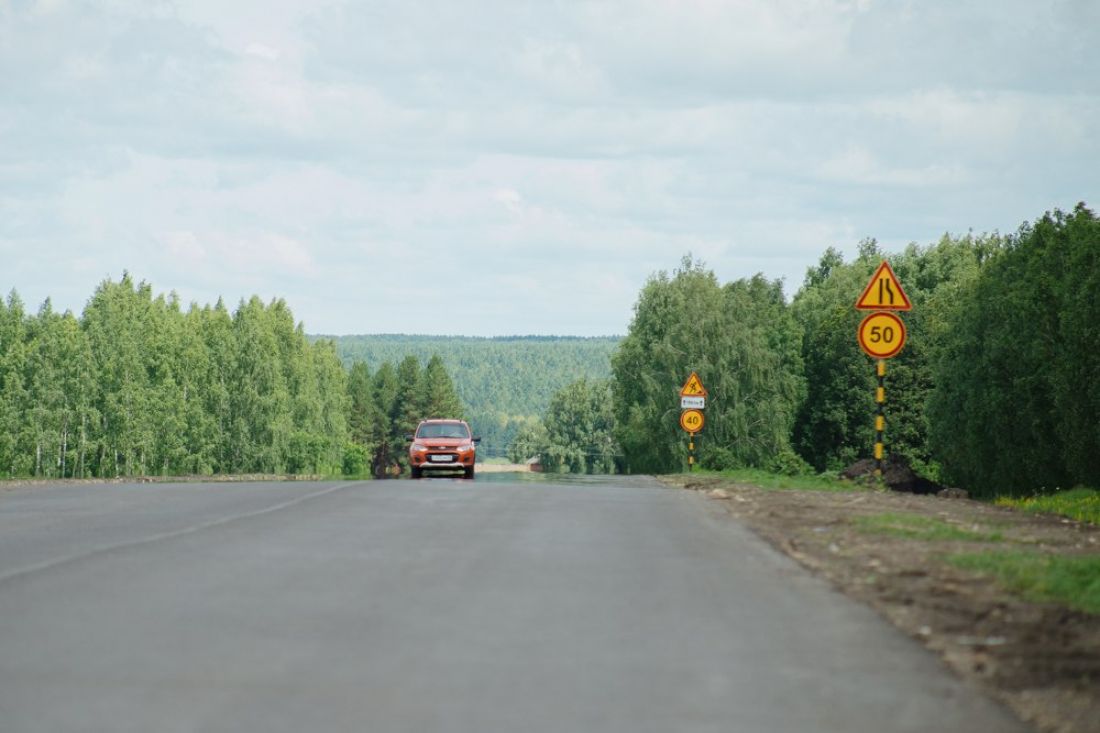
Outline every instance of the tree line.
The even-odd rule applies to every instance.
[[[481,374],[479,409],[498,407],[511,435],[498,449],[518,461],[537,454],[546,469],[579,472],[672,472],[686,468],[686,437],[678,426],[679,386],[694,369],[708,388],[706,431],[697,438],[699,462],[709,468],[755,467],[784,472],[835,471],[869,454],[873,440],[875,364],[857,345],[855,299],[882,259],[889,260],[914,306],[904,317],[910,338],[887,368],[887,446],[926,476],[985,496],[1100,483],[1100,219],[1082,204],[1070,212],[1053,211],[1009,235],[953,236],[886,255],[874,240],[864,240],[852,262],[828,248],[788,301],[779,282],[759,276],[722,284],[705,265],[687,256],[676,271],[655,273],[640,291],[628,333],[623,339],[457,339],[467,374]],[[399,353],[413,337],[389,337],[392,358],[370,362],[340,353],[332,340],[307,336],[283,300],[243,299],[232,313],[222,302],[183,309],[176,295],[159,295],[127,275],[99,285],[79,317],[54,311],[49,300],[30,315],[14,291],[0,306],[0,475],[55,478],[231,473],[394,474],[405,467],[404,437],[421,418],[471,416],[462,378],[454,383],[440,354]],[[541,417],[515,402],[520,384],[540,384]],[[473,355],[484,347],[485,365]]]
[[[708,389],[705,432],[697,438],[701,465],[711,468],[754,467],[789,473],[836,471],[870,454],[874,432],[874,361],[861,351],[855,335],[863,314],[853,308],[858,295],[883,258],[890,262],[914,306],[904,317],[909,336],[904,351],[887,363],[887,451],[902,456],[923,475],[986,496],[1040,491],[1080,484],[1100,487],[1100,223],[1082,203],[1070,213],[1054,210],[1010,235],[948,236],[929,246],[912,245],[889,256],[872,240],[863,240],[850,263],[834,248],[827,249],[788,303],[778,282],[758,276],[723,284],[703,264],[687,256],[676,271],[653,274],[640,293],[630,328],[611,359],[611,380],[604,385],[579,382],[556,394],[541,424],[529,426],[518,435],[514,452],[537,451],[545,464],[559,470],[605,471],[608,463],[589,464],[579,459],[609,439],[613,464],[634,472],[672,472],[686,469],[686,436],[678,426],[679,388],[690,371],[697,371]],[[588,401],[580,397],[593,390],[611,395]]]
[[[341,359],[348,368],[360,360],[376,371],[386,362],[397,364],[409,356],[416,356],[423,362],[438,354],[446,365],[471,426],[482,438],[480,455],[497,457],[507,455],[519,432],[537,423],[554,394],[577,379],[600,380],[610,376],[610,357],[619,343],[619,337],[517,336],[486,338],[462,336],[380,335],[316,336],[311,338],[333,340]]]
[[[404,458],[397,446],[415,418],[433,411],[450,416],[461,414],[461,406],[440,358],[432,358],[424,369],[414,356],[395,367],[386,363],[372,376],[363,364],[345,372],[332,341],[308,339],[281,298],[266,303],[254,296],[230,312],[223,302],[184,310],[175,294],[154,296],[151,286],[126,274],[117,282],[101,282],[79,317],[70,312],[56,313],[48,299],[35,314],[29,314],[15,291],[0,303],[0,475],[56,478],[152,475],[207,475],[219,473],[318,474],[392,472]]]
[[[428,418],[464,418],[464,409],[441,357],[434,353],[423,368],[417,356],[409,354],[396,365],[384,361],[373,375],[365,362],[355,362],[351,367],[348,379],[350,446],[345,462],[344,474],[361,475],[368,470],[376,477],[400,474],[408,469],[408,461],[406,436],[413,433],[419,421]]]

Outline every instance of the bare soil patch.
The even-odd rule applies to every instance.
[[[893,624],[938,654],[957,674],[976,683],[1041,731],[1061,733],[1100,732],[1100,616],[1058,605],[1026,600],[1008,591],[995,580],[948,564],[947,555],[988,550],[1024,550],[1067,556],[1100,554],[1100,528],[1055,516],[1028,514],[967,499],[867,490],[847,492],[760,489],[718,477],[665,476],[665,483],[706,493],[763,538],[852,597],[872,606]],[[890,524],[896,517],[936,528],[936,532],[909,532],[910,523]]]
[[[531,467],[526,464],[515,464],[479,463],[475,467],[478,473],[531,473]]]

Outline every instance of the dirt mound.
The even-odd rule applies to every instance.
[[[884,460],[882,480],[890,490],[916,494],[936,494],[943,491],[946,487],[917,475],[911,468],[906,460],[902,456],[891,455]],[[840,473],[842,477],[851,480],[865,479],[874,476],[876,462],[872,459],[865,459],[856,462]]]

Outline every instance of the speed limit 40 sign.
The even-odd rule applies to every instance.
[[[858,329],[858,338],[861,348],[871,357],[881,359],[891,358],[900,352],[905,343],[907,335],[905,325],[899,317],[889,312],[875,312],[864,318]]]
[[[681,412],[680,423],[683,430],[693,435],[702,431],[705,421],[704,415],[702,411],[695,409],[688,409]]]

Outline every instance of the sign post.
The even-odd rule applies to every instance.
[[[689,434],[689,453],[688,458],[689,472],[694,469],[694,438],[697,433],[701,432],[705,423],[704,413],[702,411],[705,407],[707,392],[696,372],[693,371],[680,390],[681,404],[680,427]]]
[[[907,334],[904,322],[893,311],[910,311],[912,305],[889,263],[884,259],[855,303],[855,309],[873,311],[862,320],[857,330],[857,338],[863,351],[876,360],[877,385],[875,397],[876,405],[874,457],[876,464],[876,476],[882,475],[884,453],[886,360],[897,355],[905,345]]]

